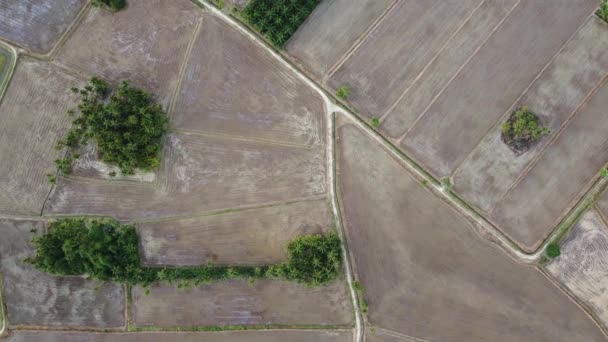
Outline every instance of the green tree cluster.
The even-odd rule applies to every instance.
[[[126,7],[126,0],[92,0],[92,5],[98,7],[105,7],[112,11],[112,12],[116,12]]]
[[[598,16],[608,23],[608,0],[600,0],[600,3],[599,8],[596,13]]]
[[[561,251],[560,246],[556,243],[550,243],[546,248],[546,255],[550,258],[552,259],[557,257],[561,255]]]
[[[241,13],[242,18],[254,27],[277,47],[282,47],[304,21],[309,16],[321,0],[251,0]]]
[[[502,126],[502,138],[504,142],[508,144],[511,148],[517,152],[522,152],[526,150],[544,134],[549,133],[548,129],[540,125],[537,116],[530,112],[527,106],[524,106],[513,113],[509,119]]]
[[[67,147],[69,151],[64,158],[56,161],[59,171],[65,174],[70,173],[72,160],[79,157],[75,152],[79,145],[91,139],[95,142],[99,154],[104,162],[117,165],[123,174],[133,174],[136,169],[150,170],[158,165],[162,141],[162,136],[166,133],[168,120],[161,106],[153,101],[151,95],[141,89],[131,86],[128,81],[123,81],[117,89],[111,91],[108,84],[95,76],[83,89],[72,88],[72,91],[81,95],[81,100],[77,107],[81,114],[73,121],[73,125],[64,139],[59,142],[58,148]]]
[[[32,243],[36,250],[35,255],[26,260],[36,268],[47,273],[59,275],[86,275],[90,278],[105,281],[125,282],[132,285],[139,284],[145,286],[159,281],[176,282],[178,287],[184,287],[212,281],[236,278],[246,278],[252,280],[259,278],[270,277],[296,281],[315,286],[330,281],[336,277],[341,268],[341,254],[340,241],[335,233],[299,237],[288,244],[288,262],[278,265],[246,266],[215,266],[211,264],[192,267],[141,267],[137,235],[134,225],[121,225],[116,220],[107,219],[64,218],[50,223],[47,232],[33,239]]]

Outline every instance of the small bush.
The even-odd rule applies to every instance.
[[[93,0],[91,5],[98,7],[104,7],[109,9],[113,12],[116,12],[126,7],[126,0]]]
[[[608,178],[608,169],[602,169],[600,172],[600,177],[606,178],[607,176]]]
[[[375,129],[379,128],[380,122],[379,118],[372,116],[371,120],[370,121],[370,125]]]
[[[557,257],[561,255],[561,252],[560,247],[558,244],[554,243],[550,244],[546,247],[546,256],[552,259]]]
[[[598,16],[608,23],[608,0],[600,0],[599,8],[596,13]]]
[[[513,113],[509,119],[502,125],[502,133],[501,138],[513,151],[519,154],[526,151],[543,135],[549,132],[547,128],[540,126],[537,116],[529,111],[528,107],[524,106]]]
[[[343,86],[339,88],[338,88],[336,92],[336,96],[340,99],[342,100],[346,100],[350,94],[350,90],[347,86]]]

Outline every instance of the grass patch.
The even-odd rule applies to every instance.
[[[274,45],[282,48],[287,41],[312,12],[321,0],[251,0],[241,13],[242,18],[256,29],[270,41]]]
[[[92,139],[95,143],[99,154],[104,162],[118,166],[122,174],[133,175],[137,169],[148,171],[159,165],[162,142],[162,136],[167,132],[168,118],[159,104],[154,103],[150,94],[123,81],[118,88],[112,91],[107,83],[94,76],[83,89],[71,88],[74,93],[80,94],[81,98],[77,108],[81,114],[73,121],[72,126],[65,137],[58,142],[57,149],[68,148],[65,157],[54,162],[61,173],[70,174],[73,160],[79,157],[75,150],[81,145]],[[75,111],[71,109],[67,114],[74,115]]]
[[[347,99],[350,94],[350,89],[346,86],[342,86],[336,90],[336,97],[344,101],[347,100]]]
[[[600,0],[599,7],[599,8],[596,12],[596,13],[598,16],[599,17],[608,23],[608,0]]]
[[[0,73],[1,75],[3,71],[6,64],[7,60],[6,56],[0,54]]]
[[[33,239],[32,243],[36,250],[35,255],[25,260],[41,271],[57,275],[86,275],[92,279],[125,283],[129,285],[141,285],[145,287],[152,283],[163,281],[176,284],[179,289],[212,281],[236,278],[254,279],[261,278],[274,278],[294,281],[314,286],[328,282],[336,278],[341,269],[341,242],[335,233],[302,236],[294,239],[287,245],[288,257],[287,262],[274,265],[250,266],[215,266],[211,264],[192,267],[142,267],[139,255],[139,247],[136,231],[134,225],[122,225],[115,220],[109,219],[65,218],[50,222],[48,232]]]
[[[354,288],[357,295],[359,306],[360,311],[365,314],[368,312],[368,305],[364,298],[363,289],[363,287],[360,282],[354,280],[353,284],[353,288]]]
[[[372,116],[370,120],[370,126],[371,124],[372,128],[377,129],[379,127],[380,123],[380,119],[378,117],[374,116]]]

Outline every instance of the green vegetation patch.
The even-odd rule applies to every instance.
[[[236,278],[245,278],[252,279],[269,277],[295,281],[315,286],[333,280],[341,271],[341,243],[335,232],[324,235],[311,235],[299,237],[290,242],[288,246],[288,262],[276,265],[252,266],[215,266],[211,264],[193,267],[142,267],[139,255],[139,246],[135,227],[131,225],[123,225],[112,219],[65,218],[51,222],[46,233],[33,239],[32,243],[36,250],[35,255],[26,260],[37,269],[54,275],[86,275],[90,278],[105,281],[123,282],[132,285],[140,284],[144,286],[161,281],[176,282],[178,287],[184,287],[212,281]]]
[[[526,151],[543,135],[549,132],[549,130],[541,126],[537,116],[530,112],[527,106],[524,106],[513,113],[509,119],[502,125],[502,139],[516,154],[520,154]]]
[[[596,12],[597,15],[602,19],[608,23],[608,0],[601,0],[599,5],[599,9]]]
[[[68,150],[64,158],[55,161],[59,171],[65,174],[70,173],[72,161],[78,157],[76,151],[77,147],[91,139],[96,143],[98,153],[102,160],[107,163],[117,165],[123,174],[134,174],[137,169],[148,171],[159,165],[159,159],[163,135],[167,132],[168,119],[161,106],[153,101],[151,95],[141,89],[131,86],[128,81],[123,81],[118,88],[112,91],[107,83],[98,78],[93,77],[83,89],[72,88],[73,92],[81,95],[81,100],[77,107],[81,114],[73,122],[73,126],[68,132],[65,138],[58,143],[58,148],[67,147]],[[70,109],[69,114],[73,115],[74,111]]]
[[[7,59],[6,56],[0,54],[0,73],[1,75],[3,71],[5,66],[6,66]]]
[[[347,86],[343,86],[339,88],[338,88],[336,92],[336,96],[340,99],[342,100],[346,100],[350,94],[350,90]]]
[[[112,11],[112,12],[116,12],[120,10],[125,8],[127,4],[125,0],[93,0],[91,5],[98,7],[104,7]]]
[[[282,47],[298,28],[312,12],[321,0],[251,0],[241,13],[242,18],[248,23],[254,27],[277,47]]]
[[[560,246],[556,243],[550,243],[546,248],[545,252],[547,257],[552,259],[557,257],[561,255],[561,253]]]

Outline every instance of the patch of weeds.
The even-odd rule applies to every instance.
[[[54,174],[50,174],[50,173],[46,175],[47,177],[48,182],[51,184],[56,184],[56,176]]]
[[[110,171],[109,174],[110,177],[116,177],[116,175],[117,175],[115,171]]]
[[[452,185],[451,181],[449,177],[444,177],[442,180],[443,187],[448,191],[451,191],[452,187]]]
[[[553,259],[561,255],[561,250],[559,244],[555,243],[550,243],[546,248],[545,252],[546,256],[550,259]]]
[[[424,179],[421,181],[421,185],[424,187],[428,187],[429,183],[428,180]]]
[[[542,266],[543,266],[548,263],[549,259],[544,255],[542,255],[539,260],[539,264]]]
[[[344,101],[347,100],[347,99],[350,94],[350,88],[346,86],[342,86],[338,88],[336,92],[336,97]]]
[[[600,177],[604,178],[608,177],[608,169],[604,168],[606,169],[602,169],[600,172]]]
[[[377,129],[379,127],[380,123],[380,119],[378,117],[374,116],[372,116],[370,120],[370,125],[375,129]]]
[[[355,289],[357,296],[359,304],[359,308],[365,315],[368,311],[368,305],[364,298],[363,291],[363,286],[358,281],[354,281],[353,284],[353,288]]]
[[[6,56],[2,55],[0,55],[0,72],[1,74],[3,70],[6,63]]]
[[[214,0],[214,3],[218,9],[222,10],[224,8],[225,4],[224,5],[224,0]]]
[[[540,125],[538,117],[530,111],[527,106],[523,106],[519,110],[515,111],[505,123],[503,123],[501,130],[502,131],[501,138],[504,143],[517,154],[525,153],[541,136],[548,133],[548,129]]]
[[[608,23],[608,0],[600,0],[599,8],[596,12],[597,15],[602,19]]]
[[[126,5],[126,0],[92,0],[92,5],[98,7],[104,7],[108,9],[113,12],[116,12],[125,8],[127,4]]]

